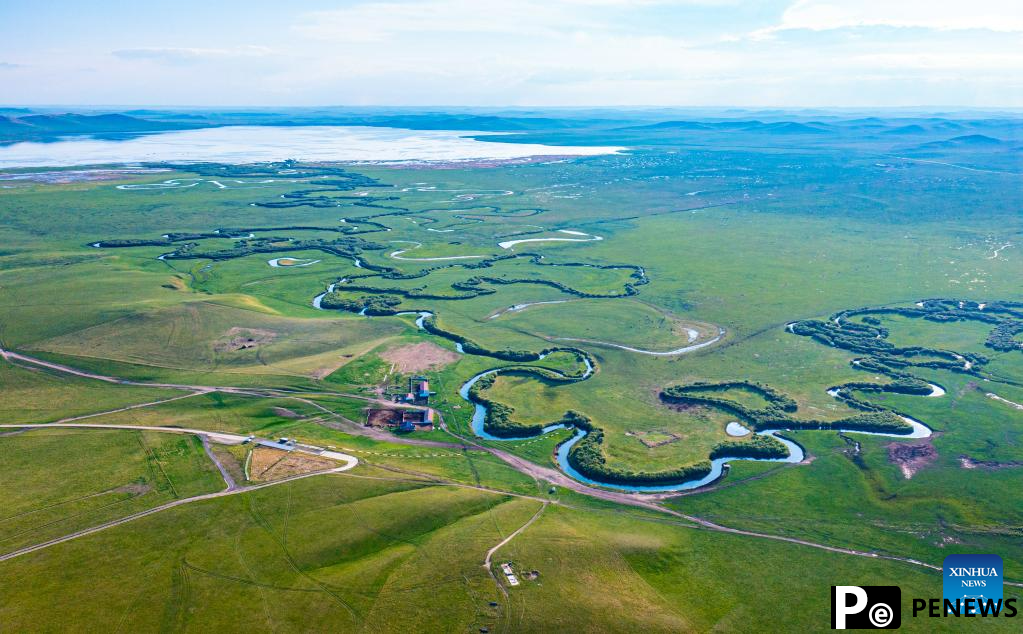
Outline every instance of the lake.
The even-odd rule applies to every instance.
[[[492,160],[513,159],[534,156],[582,156],[614,153],[624,148],[610,147],[586,147],[507,143],[469,138],[476,135],[498,136],[487,132],[433,130],[425,131],[378,127],[335,126],[227,126],[222,127],[148,134],[124,140],[107,140],[88,137],[72,137],[49,143],[26,142],[0,147],[0,168],[116,164],[147,162],[217,162],[238,164],[293,159],[305,161],[368,162],[395,162]]]

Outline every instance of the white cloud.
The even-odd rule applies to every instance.
[[[853,62],[878,67],[921,70],[945,70],[965,72],[973,72],[982,68],[988,71],[1010,71],[1023,72],[1023,52],[1015,54],[1003,53],[983,53],[963,51],[964,52],[930,52],[924,53],[902,52],[865,54],[852,57]]]
[[[170,47],[152,47],[112,50],[113,55],[119,58],[129,60],[150,60],[177,63],[187,63],[213,60],[261,57],[271,54],[272,50],[266,47],[258,46],[244,46],[229,49],[207,48]]]
[[[517,34],[521,36],[554,35],[575,28],[595,28],[597,24],[581,18],[563,3],[528,0],[492,0],[484,5],[474,0],[430,0],[426,2],[397,1],[389,2],[369,2],[341,9],[307,13],[295,28],[299,33],[317,39],[354,42],[381,41],[404,35],[431,33],[466,33],[479,34],[492,33]]]
[[[779,31],[800,30],[822,31],[858,27],[887,27],[920,28],[945,31],[978,29],[1002,32],[1023,32],[1023,13],[1019,0],[973,0],[966,2],[955,0],[798,0],[784,11],[778,24],[755,32],[755,36],[766,37]]]
[[[721,11],[720,7],[740,0],[351,0],[330,11],[283,10],[262,17],[273,28],[224,34],[181,29],[145,39],[128,33],[111,41],[42,47],[32,57],[31,73],[10,70],[0,62],[5,90],[25,102],[164,103],[250,104],[543,105],[917,105],[929,103],[1023,105],[1023,49],[1020,45],[1023,13],[1005,2],[977,0],[966,8],[941,0],[845,0],[772,0],[773,13],[744,4]],[[19,61],[24,52],[0,44],[0,58]],[[95,69],[92,73],[72,71],[67,60]],[[748,36],[759,26],[761,38]]]
[[[742,0],[372,0],[337,9],[308,12],[294,28],[297,32],[313,38],[365,42],[385,40],[402,35],[432,33],[512,34],[524,37],[541,36],[557,36],[582,30],[593,31],[612,31],[622,29],[619,18],[649,7],[709,7],[733,5]]]

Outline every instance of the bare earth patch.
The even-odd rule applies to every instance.
[[[230,352],[254,348],[270,343],[277,337],[277,333],[273,331],[251,328],[232,327],[219,339],[214,344],[214,350],[217,352]]]
[[[166,169],[138,168],[126,168],[124,169],[94,169],[60,170],[36,172],[0,173],[0,181],[20,181],[53,184],[67,184],[79,182],[89,182],[111,180],[119,180],[138,174],[147,175],[153,173],[170,171]]]
[[[366,425],[373,427],[386,427],[397,424],[402,419],[399,411],[392,409],[367,409],[367,418]]]
[[[302,415],[291,410],[283,407],[272,407],[271,410],[275,415],[285,418],[293,419],[302,418]]]
[[[131,483],[112,490],[116,492],[130,493],[134,496],[142,495],[149,492],[151,488],[150,484],[140,483]]]
[[[910,479],[917,472],[936,460],[938,455],[929,438],[912,444],[902,443],[892,443],[887,446],[889,459],[890,462],[899,466],[905,478]]]
[[[460,355],[429,342],[424,342],[390,349],[379,355],[382,359],[394,364],[397,371],[401,373],[408,373],[419,372],[434,368],[442,367],[459,359]]]
[[[1019,467],[1023,467],[1023,462],[1015,461],[1004,462],[975,460],[965,455],[961,455],[959,459],[961,467],[965,469],[988,469],[990,470]]]
[[[250,465],[250,478],[254,481],[269,481],[307,473],[335,468],[337,463],[328,459],[301,453],[290,452],[264,447],[257,447],[253,449]]]
[[[160,286],[171,290],[182,291],[187,289],[185,282],[181,279],[175,276],[173,276],[168,279],[168,281]]]
[[[674,433],[663,431],[629,431],[624,435],[636,437],[642,444],[648,448],[654,448],[667,445],[679,441],[682,437]]]

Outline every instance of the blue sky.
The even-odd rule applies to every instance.
[[[1023,7],[1018,0],[760,0],[539,0],[233,1],[117,2],[1,0],[0,5],[0,103],[90,105],[503,105],[830,106],[926,106],[1023,107]]]

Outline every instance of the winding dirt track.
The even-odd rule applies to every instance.
[[[285,390],[253,390],[244,388],[140,382],[86,372],[64,365],[46,361],[0,348],[0,357],[10,361],[19,361],[82,377],[123,385],[187,390],[195,394],[218,392],[249,395],[257,397],[292,398],[314,406],[345,424],[345,430],[392,443],[466,450],[470,448],[485,451],[499,458],[520,472],[587,496],[664,513],[692,523],[703,529],[730,534],[784,542],[840,554],[901,562],[940,572],[941,567],[911,558],[826,545],[797,538],[726,527],[698,517],[685,514],[666,507],[658,502],[673,494],[634,494],[594,488],[574,480],[556,469],[538,465],[506,451],[469,441],[453,434],[463,442],[451,443],[402,438],[361,426],[314,402],[304,398]],[[236,488],[175,501],[56,539],[1,555],[0,562],[116,526],[168,509],[188,503],[251,491],[325,473],[340,472],[353,468],[358,462],[356,457],[333,453],[350,459],[349,463],[336,469],[299,475],[269,483]],[[198,435],[219,442],[241,442],[245,437],[241,435],[182,428],[60,422],[41,424],[0,424],[0,428],[41,428],[57,426],[71,427],[142,429]],[[83,416],[77,419],[159,404],[164,400]],[[529,526],[532,520],[491,551],[490,556],[502,545]],[[373,402],[385,401],[352,394],[352,398]],[[1023,583],[1004,581],[1007,586],[1023,587]],[[336,396],[350,396],[342,393],[330,393]]]
[[[124,524],[166,510],[191,503],[248,492],[282,484],[300,479],[321,475],[327,473],[341,472],[353,468],[355,464],[346,464],[332,470],[312,472],[289,477],[263,484],[225,489],[218,492],[180,499],[85,529],[57,538],[0,555],[0,562],[66,542]]]
[[[521,526],[493,547],[487,551],[483,565],[502,594],[507,598],[508,595],[507,590],[504,586],[498,579],[492,569],[492,559],[494,554],[513,539],[524,531],[538,519],[546,508],[549,502],[545,500],[542,500],[541,506],[531,518]]]

